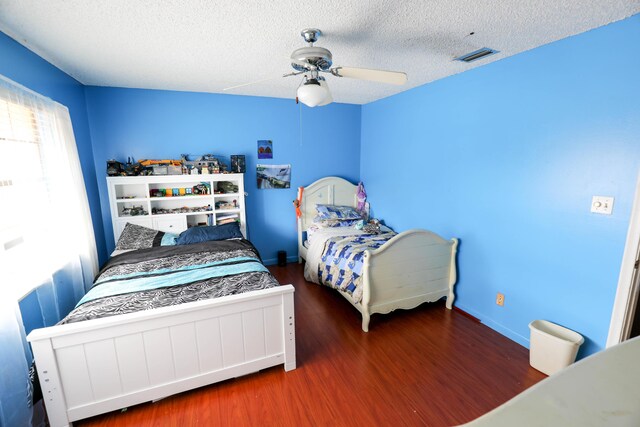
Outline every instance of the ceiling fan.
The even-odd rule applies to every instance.
[[[297,90],[297,100],[310,107],[327,105],[333,101],[332,97],[325,79],[320,73],[330,74],[337,77],[344,77],[378,82],[399,85],[406,83],[407,79],[406,73],[400,72],[361,68],[333,66],[332,54],[328,49],[313,45],[322,34],[319,29],[311,28],[302,30],[301,35],[308,44],[308,46],[294,50],[290,57],[291,65],[295,71],[281,76],[286,77],[303,75],[303,79]],[[274,79],[269,78],[222,89],[226,91]]]

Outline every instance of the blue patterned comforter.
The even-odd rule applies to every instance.
[[[393,237],[396,232],[389,232],[380,234],[365,234],[330,237],[326,242],[322,256],[318,266],[318,278],[321,284],[331,287],[350,294],[356,303],[360,303],[362,299],[362,271],[365,251],[377,249]]]

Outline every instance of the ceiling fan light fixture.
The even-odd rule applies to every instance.
[[[318,77],[318,81],[319,81],[321,87],[323,87],[326,91],[326,96],[325,100],[318,106],[324,106],[329,104],[333,102],[333,101],[332,95],[329,89],[328,85],[324,77]]]
[[[314,107],[329,104],[332,100],[331,95],[324,79],[320,78],[309,78],[297,90],[297,96],[300,102],[310,107]]]
[[[328,49],[313,45],[322,33],[319,29],[313,28],[303,29],[301,34],[308,46],[294,50],[289,59],[294,71],[282,75],[282,77],[303,76],[303,80],[296,90],[296,103],[300,102],[310,107],[323,106],[333,103],[333,98],[327,83],[320,73],[340,77],[390,84],[401,85],[407,83],[407,75],[403,72],[338,66],[333,68],[333,55]],[[271,79],[265,79],[229,87],[222,90],[231,90],[266,81]],[[471,59],[479,59],[477,55]]]

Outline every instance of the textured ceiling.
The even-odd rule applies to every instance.
[[[408,83],[401,87],[329,76],[328,83],[336,102],[363,104],[454,74],[640,13],[640,0],[340,0],[327,0],[306,3],[298,0],[250,1],[167,0],[0,0],[0,29],[86,85],[147,88],[222,93],[223,88],[292,72],[287,60],[292,50],[305,45],[299,33],[305,27],[319,27],[325,35],[315,44],[332,50],[335,65],[403,71],[408,74]],[[293,98],[301,77],[280,78],[227,92],[232,94]],[[451,59],[481,47],[497,49],[499,54],[467,65]]]

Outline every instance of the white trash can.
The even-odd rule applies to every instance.
[[[534,320],[529,324],[530,332],[530,365],[536,369],[548,375],[550,375],[568,366],[574,362],[580,346],[584,341],[584,338],[578,333],[554,323],[543,320]]]

